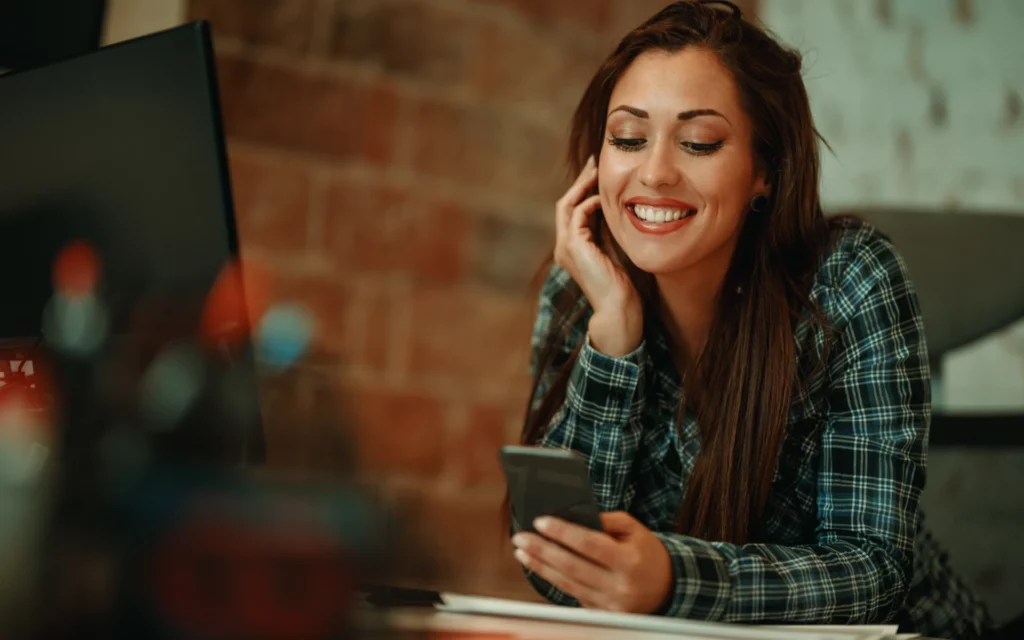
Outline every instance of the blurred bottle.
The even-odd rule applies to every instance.
[[[53,413],[40,362],[33,360],[33,350],[0,349],[0,637],[14,637],[25,632],[26,614],[32,601],[35,560],[38,554],[52,482],[52,452],[54,444]]]

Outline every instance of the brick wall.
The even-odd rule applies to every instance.
[[[807,54],[806,79],[817,124],[836,152],[823,160],[823,198],[832,209],[902,206],[968,216],[971,210],[989,209],[1024,215],[1024,118],[1021,113],[1024,91],[1024,41],[1018,36],[1024,27],[1024,3],[1012,0],[761,0],[761,18],[785,40]],[[1024,504],[1020,491],[1024,461],[1023,451],[932,451],[924,503],[931,524],[950,551],[952,561],[990,604],[995,615],[1003,620],[1024,610],[1024,553],[1016,542],[1024,531]],[[948,410],[1024,410],[1024,326],[1024,322],[950,355],[943,363],[943,402]]]
[[[209,18],[214,23],[243,250],[267,262],[290,295],[306,301],[321,319],[321,344],[342,354],[340,390],[356,417],[365,458],[395,492],[415,498],[438,535],[446,588],[529,597],[500,532],[497,515],[502,486],[494,455],[497,445],[515,438],[528,382],[524,375],[532,298],[528,282],[551,242],[550,205],[566,185],[562,160],[568,116],[590,73],[617,36],[665,4],[655,0],[190,0],[189,18]],[[1021,102],[1021,8],[1015,0],[761,0],[761,16],[785,39],[808,53],[807,79],[819,125],[837,153],[824,159],[825,204],[836,209],[864,205],[1021,209],[1024,204]],[[1021,559],[973,554],[978,537],[1012,538],[1023,520],[1015,504],[988,498],[1013,477],[1012,454],[935,455],[928,501],[966,574],[1003,614],[1011,612]],[[954,357],[946,381],[979,379],[977,373],[997,371],[1005,401],[1024,370],[1005,343]]]
[[[526,370],[534,298],[530,282],[552,244],[552,204],[568,184],[563,160],[569,116],[587,81],[618,37],[663,6],[665,1],[437,0],[191,0],[188,18],[212,20],[243,253],[266,262],[289,296],[304,300],[320,318],[320,344],[342,354],[341,391],[356,419],[364,458],[392,490],[415,498],[438,535],[443,587],[530,597],[530,593],[512,559],[497,516],[504,487],[495,456],[499,445],[516,439],[529,386]]]

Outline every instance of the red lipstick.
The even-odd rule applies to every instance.
[[[687,224],[695,217],[697,208],[693,205],[679,200],[664,198],[635,197],[626,201],[625,205],[628,211],[627,216],[635,228],[642,233],[653,235],[663,235],[671,233],[681,228]],[[644,220],[638,216],[635,207],[642,206],[681,211],[683,215],[681,219],[668,222],[655,222]]]

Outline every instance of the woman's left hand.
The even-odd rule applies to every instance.
[[[599,532],[550,517],[539,518],[533,525],[543,536],[520,531],[511,540],[516,547],[515,558],[527,568],[562,591],[576,598],[583,607],[622,612],[650,614],[662,609],[672,593],[673,572],[671,559],[665,547],[657,536],[625,511],[600,514],[605,532]]]

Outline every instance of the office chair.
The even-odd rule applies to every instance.
[[[927,332],[929,356],[935,378],[941,386],[941,362],[945,354],[1005,328],[1024,317],[1024,212],[989,213],[873,209],[864,211],[844,210],[871,223],[890,238],[904,258],[917,291]],[[1024,447],[1024,412],[995,414],[948,414],[937,408],[933,415],[932,446],[1007,446]]]

